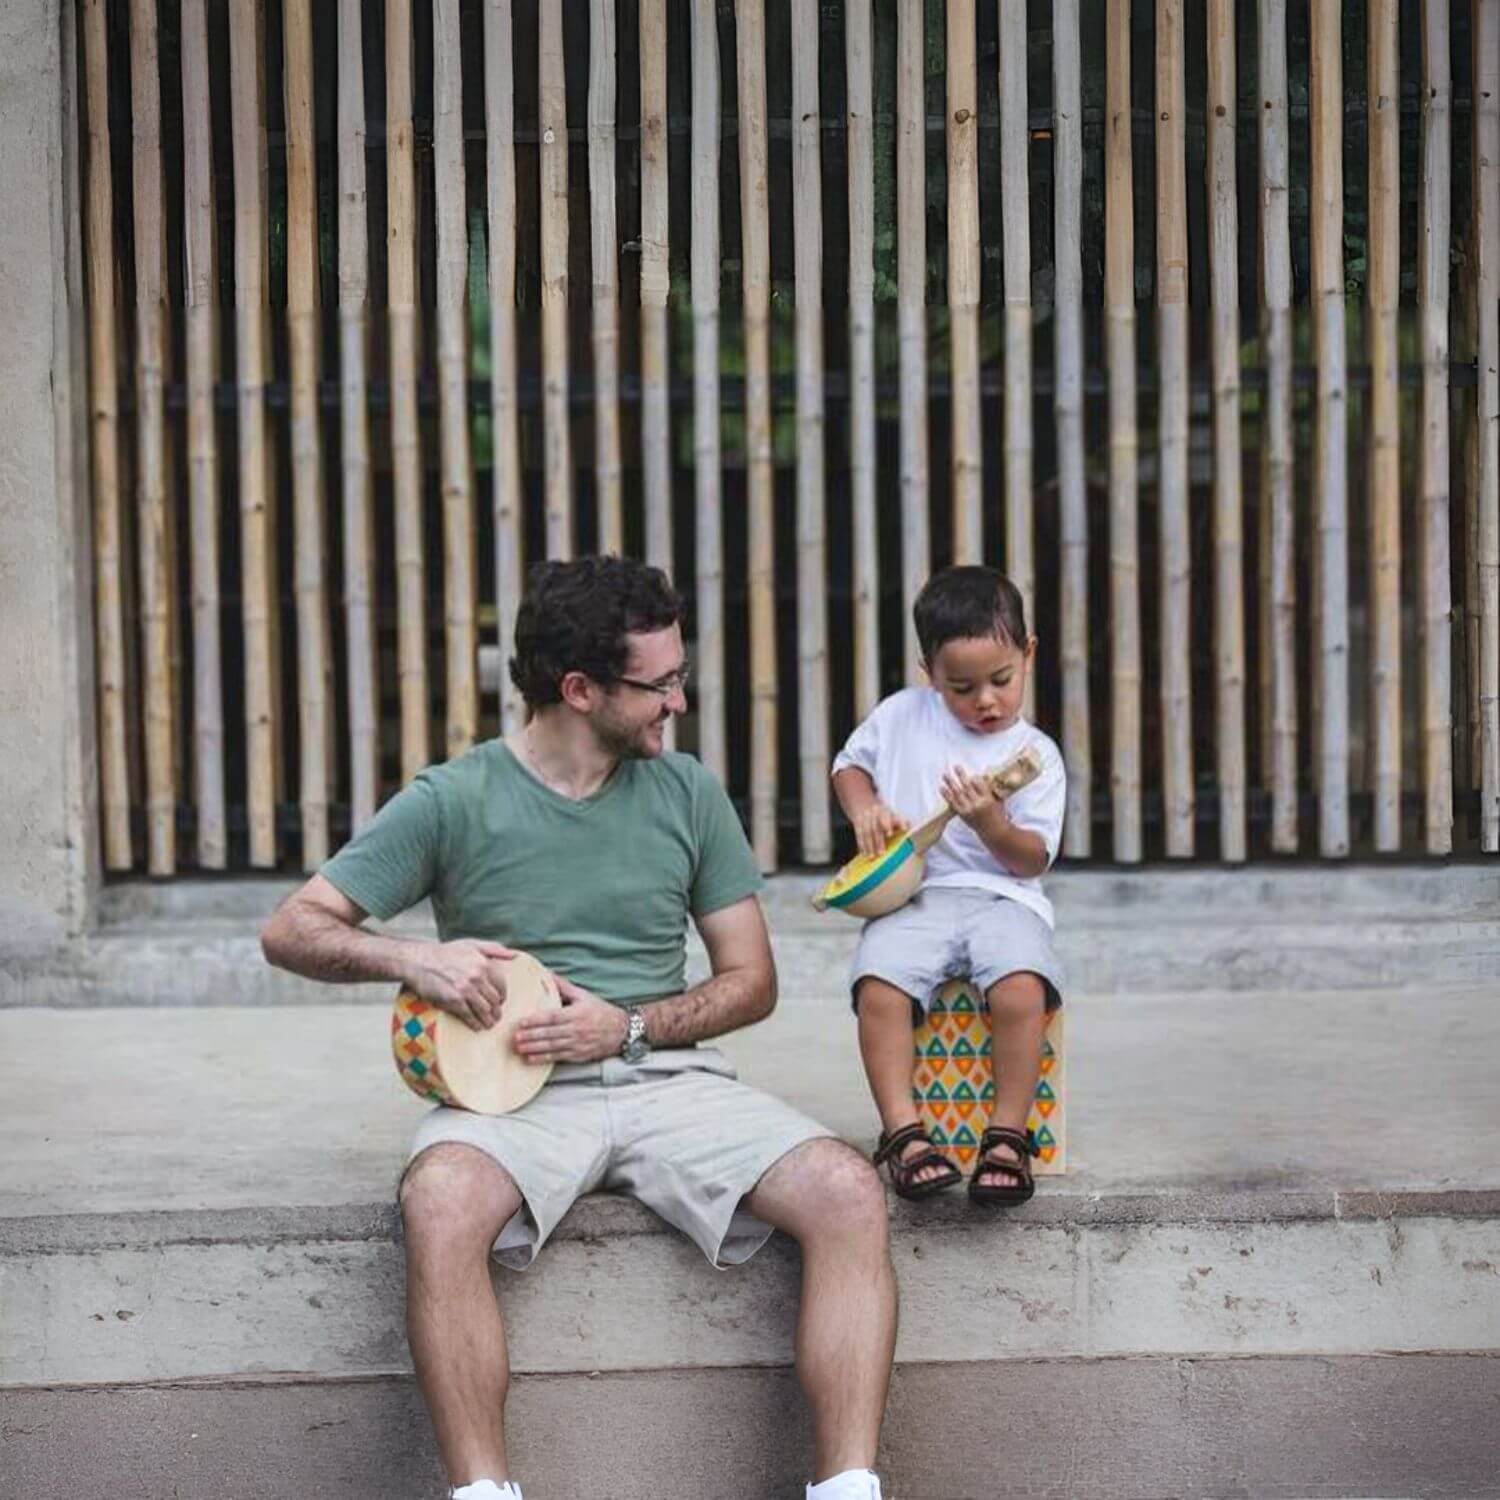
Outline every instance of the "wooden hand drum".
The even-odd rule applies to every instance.
[[[513,959],[493,961],[503,975],[505,998],[500,1021],[485,1031],[475,1031],[458,1018],[403,988],[396,998],[391,1024],[392,1052],[399,1075],[420,1098],[492,1116],[519,1108],[536,1094],[548,1080],[553,1064],[528,1062],[513,1049],[515,1027],[529,1015],[561,1008],[561,999],[553,975],[530,954],[518,953]]]
[[[915,1061],[913,1092],[920,1121],[939,1150],[967,1174],[973,1171],[980,1138],[989,1121],[994,1097],[992,1046],[988,1011],[981,995],[964,980],[945,983],[914,1035]],[[1039,1149],[1033,1170],[1037,1176],[1066,1174],[1065,1089],[1063,1046],[1064,1014],[1060,1008],[1052,1013],[1043,1043],[1041,1069],[1027,1124]]]

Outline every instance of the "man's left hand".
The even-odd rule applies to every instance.
[[[627,1034],[628,1018],[625,1011],[559,975],[553,974],[564,1005],[561,1010],[529,1017],[516,1026],[514,1045],[519,1055],[532,1062],[592,1062],[618,1054]]]

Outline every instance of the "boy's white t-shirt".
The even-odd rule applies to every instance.
[[[1040,754],[1043,769],[1037,778],[1006,801],[1014,825],[1039,834],[1045,842],[1049,866],[1057,856],[1065,811],[1066,779],[1062,754],[1049,736],[1022,718],[1000,733],[982,734],[967,729],[950,713],[937,689],[917,685],[887,697],[853,733],[835,759],[833,772],[855,766],[870,775],[881,799],[915,826],[943,808],[941,777],[957,764],[972,774],[996,770],[1029,746]],[[962,819],[955,815],[927,856],[922,887],[988,889],[1028,907],[1052,928],[1055,914],[1039,879],[1011,875]]]

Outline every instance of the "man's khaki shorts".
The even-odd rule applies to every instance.
[[[524,1198],[521,1210],[503,1227],[492,1252],[504,1264],[518,1270],[528,1266],[579,1195],[601,1189],[633,1195],[694,1241],[716,1268],[744,1262],[767,1240],[772,1228],[745,1209],[742,1202],[772,1165],[796,1146],[833,1133],[777,1098],[738,1082],[730,1062],[715,1048],[692,1048],[657,1051],[638,1067],[613,1057],[600,1063],[558,1065],[547,1085],[528,1104],[505,1116],[487,1116],[442,1106],[431,1111],[417,1128],[407,1165],[428,1147],[447,1142],[465,1143],[488,1154],[511,1174]]]

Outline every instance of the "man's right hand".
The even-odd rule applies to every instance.
[[[462,939],[441,943],[414,944],[405,981],[409,988],[426,1000],[451,1013],[475,1031],[488,1029],[500,1019],[505,993],[504,981],[494,962],[515,957],[515,951],[492,941]]]
[[[882,802],[877,800],[859,811],[851,820],[860,854],[873,857],[881,853],[892,839],[906,832],[909,825],[899,813]]]

